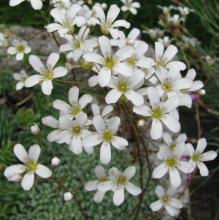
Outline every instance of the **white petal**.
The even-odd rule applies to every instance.
[[[167,172],[168,170],[168,168],[165,163],[163,163],[161,164],[154,169],[152,174],[153,178],[158,179],[162,178]]]
[[[91,147],[99,145],[102,141],[99,134],[94,133],[94,134],[89,135],[83,138],[83,145],[86,147]]]
[[[117,117],[113,117],[109,119],[108,123],[107,128],[113,132],[111,133],[116,133],[118,130],[121,123],[121,122],[120,118],[116,116]]]
[[[177,209],[179,209],[183,208],[183,203],[179,200],[174,198],[170,198],[169,204],[173,207]]]
[[[161,122],[158,120],[153,120],[152,123],[150,133],[151,138],[155,140],[156,140],[162,137],[163,129]]]
[[[121,205],[124,201],[124,189],[123,188],[121,189],[116,189],[114,192],[113,199],[113,203],[117,206]]]
[[[45,166],[40,164],[39,165],[38,163],[37,168],[35,172],[36,174],[42,178],[49,178],[52,174],[51,170]]]
[[[101,87],[104,87],[108,85],[110,81],[111,77],[111,70],[107,68],[103,67],[100,71],[98,75],[98,81]]]
[[[177,216],[179,214],[179,210],[169,205],[165,205],[165,208],[170,215],[173,216]]]
[[[165,112],[169,112],[177,108],[179,105],[180,104],[178,99],[177,96],[173,96],[169,98],[168,97],[167,101],[165,101],[163,105]]]
[[[45,68],[42,62],[39,58],[40,57],[38,57],[34,55],[30,55],[29,58],[29,62],[31,66],[32,66],[34,70],[40,73],[41,71],[45,69]]]
[[[67,113],[68,112],[71,110],[71,107],[65,102],[61,100],[55,100],[53,103],[53,107],[56,109]]]
[[[75,86],[73,87],[69,90],[68,96],[69,102],[73,105],[77,103],[78,103],[79,92],[79,88]]]
[[[47,80],[43,81],[41,85],[42,89],[42,92],[46,95],[51,95],[51,94],[53,87],[52,80]]]
[[[200,175],[203,176],[208,176],[209,175],[209,171],[207,167],[204,163],[199,162],[198,164],[197,162],[198,169],[199,167]]]
[[[135,196],[139,195],[141,192],[141,188],[140,188],[129,182],[128,182],[126,186],[126,190],[131,194]]]
[[[32,6],[35,10],[39,10],[42,9],[43,5],[41,0],[31,0],[31,4]]]
[[[181,128],[179,121],[175,119],[175,118],[168,114],[165,114],[161,119],[164,124],[165,124],[167,128],[173,132],[175,132],[175,133],[180,131],[180,126]]]
[[[120,150],[124,150],[127,145],[128,147],[128,141],[126,139],[116,136],[114,136],[112,141],[111,142],[113,146]]]
[[[103,64],[104,61],[102,56],[98,54],[94,53],[88,53],[86,54],[82,57],[86,60],[84,61],[91,62],[101,64]]]
[[[144,101],[144,99],[142,95],[132,90],[130,90],[126,93],[125,94],[126,98],[132,102],[134,104],[132,105],[139,106],[143,105]]]
[[[16,144],[14,147],[14,153],[19,160],[24,163],[29,159],[28,155],[24,147],[20,144]]]
[[[96,129],[98,132],[98,133],[102,133],[106,128],[105,125],[103,118],[100,116],[98,115],[94,117],[93,120],[93,124]]]
[[[188,162],[184,161],[180,161],[177,167],[178,167],[178,169],[187,174],[192,172],[194,169],[194,167]]]
[[[85,184],[85,190],[88,191],[93,191],[97,189],[97,185],[98,181],[96,180],[92,181],[90,181]]]
[[[164,45],[162,43],[158,42],[156,42],[155,45],[155,52],[156,60],[157,60],[163,56],[164,49]]]
[[[107,21],[111,22],[112,24],[113,22],[117,17],[119,14],[120,10],[118,6],[114,4],[112,5],[111,5],[107,14]]]
[[[114,70],[116,73],[120,73],[122,75],[126,77],[128,77],[132,76],[132,72],[133,73],[131,68],[125,63],[118,63],[114,69]]]
[[[40,75],[34,75],[29,77],[28,77],[25,82],[25,87],[31,87],[39,83],[42,78],[42,76]]]
[[[93,198],[96,203],[98,203],[102,202],[103,199],[105,195],[105,192],[103,192],[99,190],[98,189]]]
[[[150,208],[154,211],[157,211],[161,209],[163,205],[161,201],[159,200],[156,201],[150,204]]]
[[[28,154],[30,159],[31,159],[37,162],[40,154],[41,150],[39,145],[32,145],[29,149]]]
[[[203,161],[209,161],[213,160],[217,157],[217,153],[215,151],[211,150],[211,151],[206,152],[201,155],[202,162]]]
[[[129,166],[128,169],[127,167],[123,173],[123,175],[127,177],[128,181],[129,180],[135,175],[136,171],[136,167],[134,166]]]
[[[159,104],[160,103],[160,99],[158,91],[155,87],[149,87],[148,90],[148,97],[150,101],[151,106],[153,107]]]
[[[141,115],[146,117],[151,116],[151,110],[148,106],[144,105],[140,106],[137,106],[139,107],[134,106],[133,111],[134,112],[137,114]]]
[[[112,89],[112,90],[108,92],[105,98],[106,103],[109,104],[116,103],[119,99],[121,97],[122,93],[115,89]]]
[[[176,188],[178,188],[181,184],[181,180],[180,175],[178,170],[174,168],[173,168],[169,170],[170,181],[172,186]]]
[[[34,173],[27,173],[27,175],[26,173],[22,179],[21,184],[21,185],[23,189],[27,191],[30,190],[33,185],[34,181]]]
[[[66,75],[68,72],[68,70],[66,68],[62,67],[58,67],[54,69],[53,72],[53,77],[56,78],[62,77]]]
[[[198,140],[197,149],[196,147],[196,152],[200,153],[201,154],[205,149],[207,145],[207,142],[205,138],[202,138]]]
[[[86,107],[87,105],[88,104],[92,102],[92,96],[90,95],[84,94],[86,95],[81,96],[81,98],[79,100],[79,104],[81,108],[82,109]]]
[[[168,62],[168,61],[172,60],[173,57],[177,54],[178,50],[174,45],[169,45],[164,54],[163,55],[163,59]]]
[[[81,138],[79,137],[73,137],[71,143],[69,147],[70,150],[77,155],[81,154],[83,150],[82,145]]]
[[[27,168],[23,165],[19,165],[21,164],[17,165],[12,165],[8,167],[4,170],[4,174],[6,178],[7,176],[7,178],[15,174],[22,174],[26,169]]]
[[[111,47],[110,42],[108,38],[104,36],[100,37],[99,36],[98,40],[101,51],[104,57],[107,57],[111,55],[112,51],[111,52]]]
[[[12,6],[16,6],[20,4],[22,2],[26,0],[10,0],[9,5]]]
[[[104,164],[108,164],[111,160],[111,147],[109,143],[104,143],[101,145],[100,152],[100,161]]]
[[[100,165],[99,165],[95,167],[95,173],[98,179],[99,178],[106,176],[105,173],[105,172],[104,168]]]
[[[15,47],[9,47],[7,51],[7,53],[11,55],[15,55],[17,52]]]
[[[165,193],[164,188],[163,187],[158,185],[155,190],[155,192],[158,197],[162,197]]]

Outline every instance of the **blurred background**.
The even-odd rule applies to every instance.
[[[86,193],[83,189],[85,181],[95,178],[91,164],[98,164],[98,154],[76,156],[69,152],[65,146],[59,146],[46,141],[48,130],[43,128],[40,134],[35,136],[31,135],[30,126],[36,123],[41,127],[41,117],[48,115],[58,115],[51,107],[52,100],[42,95],[38,88],[33,88],[33,93],[29,90],[15,91],[15,82],[12,76],[14,72],[19,72],[26,64],[20,64],[8,58],[3,49],[0,49],[0,220],[42,220],[93,219],[97,220],[104,219],[110,220],[133,219],[132,212],[136,206],[138,199],[130,196],[126,202],[119,209],[112,206],[112,199],[109,195],[99,206],[92,201],[92,193]],[[141,7],[136,16],[124,12],[121,16],[125,17],[136,27],[143,31],[142,38],[152,46],[157,39],[161,40],[167,44],[172,43],[179,48],[179,59],[185,62],[189,68],[195,68],[197,72],[197,79],[204,81],[206,94],[197,94],[193,97],[194,101],[192,109],[181,109],[181,115],[182,131],[188,135],[188,140],[195,144],[198,138],[203,137],[207,138],[209,150],[219,151],[219,60],[218,56],[219,46],[219,2],[215,0],[140,0]],[[50,5],[46,0],[42,11],[35,11],[25,2],[16,7],[10,8],[7,0],[1,0],[0,7],[0,31],[11,36],[18,36],[28,41],[38,54],[45,54],[58,49],[55,42],[48,44],[51,40],[45,32],[44,26],[52,20],[49,15]],[[2,174],[6,166],[14,163],[15,159],[11,149],[17,141],[28,147],[36,142],[41,144],[43,151],[40,159],[47,165],[53,156],[61,157],[61,165],[55,169],[54,179],[63,179],[64,186],[62,190],[56,185],[51,186],[50,182],[41,182],[29,192],[24,192],[19,184],[9,183]],[[209,176],[205,178],[195,175],[188,179],[188,184],[190,188],[190,205],[184,209],[178,219],[187,220],[219,220],[219,158],[214,161],[207,163],[211,171]],[[151,212],[148,206],[155,199],[153,182],[151,182],[144,199],[137,219],[157,220],[162,218]],[[165,10],[161,6],[171,6],[188,6],[192,11],[186,16],[179,15],[183,20],[173,16],[179,12],[173,10],[169,16],[173,17],[172,22],[166,20]],[[110,167],[115,165],[122,169],[132,161],[131,156],[116,152]],[[80,204],[72,202],[66,204],[63,200],[64,188],[71,189]],[[54,94],[54,98],[63,98],[60,93],[67,94],[68,87],[58,84]],[[115,3],[122,6],[122,3],[118,0],[113,1],[92,1],[96,2],[104,2],[108,4]],[[127,161],[119,167],[119,161]]]

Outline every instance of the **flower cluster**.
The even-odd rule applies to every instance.
[[[96,147],[100,145],[100,162],[105,165],[112,161],[111,151],[113,146],[117,150],[126,150],[129,143],[123,136],[124,134],[119,130],[121,123],[125,123],[121,115],[115,114],[114,108],[128,107],[135,117],[147,121],[149,134],[144,134],[144,138],[149,138],[159,147],[157,155],[158,166],[153,170],[152,177],[159,180],[168,173],[170,181],[168,183],[176,190],[182,184],[181,176],[194,172],[197,166],[202,176],[208,175],[208,170],[204,162],[212,160],[217,156],[216,152],[210,151],[203,153],[207,144],[205,138],[199,139],[196,151],[190,143],[186,143],[187,139],[186,134],[180,134],[181,127],[179,119],[179,107],[192,108],[192,94],[196,94],[204,86],[201,81],[195,80],[196,74],[195,69],[189,69],[185,76],[186,65],[182,62],[177,60],[176,56],[178,51],[177,47],[171,44],[167,46],[161,41],[156,42],[154,48],[154,55],[150,56],[148,52],[149,45],[140,38],[140,30],[133,28],[127,36],[122,30],[130,28],[130,23],[123,19],[119,19],[120,9],[116,4],[110,5],[107,10],[100,4],[89,6],[82,1],[77,2],[60,0],[61,1],[52,1],[53,7],[50,14],[55,21],[46,26],[47,31],[57,33],[64,43],[59,47],[59,52],[50,54],[45,65],[37,55],[29,55],[29,64],[38,73],[29,77],[23,70],[20,74],[15,74],[14,78],[18,81],[17,88],[30,87],[40,84],[44,95],[52,95],[53,85],[52,81],[60,77],[64,77],[71,72],[66,66],[74,68],[75,64],[86,70],[91,74],[87,80],[89,87],[99,87],[105,96],[105,105],[96,105],[94,97],[88,94],[80,95],[79,87],[74,86],[68,90],[68,102],[59,99],[53,100],[53,108],[59,111],[58,119],[52,116],[47,116],[42,119],[43,124],[55,129],[48,134],[48,141],[67,145],[70,151],[77,155],[85,152],[92,155]],[[114,191],[113,200],[114,204],[118,206],[124,202],[124,189],[136,197],[142,190],[128,181],[134,176],[136,170],[135,166],[128,167],[123,173],[114,167],[109,170],[109,175],[106,175],[102,166],[96,166],[95,171],[97,180],[86,183],[85,187],[86,191],[96,191],[93,201],[102,202],[106,191]],[[6,169],[5,176],[10,180],[17,181],[21,179],[21,173],[27,172],[22,181],[23,188],[27,190],[33,185],[33,172],[45,179],[52,174],[38,163],[39,147],[35,147],[38,153],[33,155],[31,149],[28,156],[20,145],[15,145],[15,154],[25,165]],[[156,190],[159,200],[151,205],[152,210],[157,211],[164,207],[170,215],[176,216],[184,205],[180,201],[174,198],[170,190],[166,191],[159,185]],[[21,43],[7,49],[11,54],[15,54],[19,61],[24,54],[31,52],[24,43],[21,52]],[[121,1],[125,4],[122,8],[123,12],[129,10],[134,14],[139,6],[138,2],[126,1]],[[169,14],[170,8],[163,8],[163,12],[169,16],[168,21],[175,24],[181,21],[175,16],[171,17]],[[56,66],[60,57],[59,53],[63,53],[66,58],[65,66]],[[177,8],[184,19],[190,11],[186,8]],[[34,9],[40,9],[40,1],[30,1]],[[73,197],[69,193],[65,195],[66,202]],[[22,1],[11,0],[9,4],[14,5]],[[93,113],[88,109],[89,104]],[[53,164],[60,163],[53,160]],[[101,33],[97,37],[96,33]],[[41,167],[46,173],[42,172]]]

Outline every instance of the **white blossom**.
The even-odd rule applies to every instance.
[[[206,139],[204,138],[198,140],[198,143],[195,151],[194,148],[191,143],[186,144],[186,148],[188,152],[188,154],[190,158],[190,162],[193,166],[193,168],[194,170],[197,166],[198,168],[201,176],[208,176],[209,172],[208,168],[207,167],[204,162],[210,161],[215,159],[217,157],[217,153],[215,151],[211,150],[204,153],[205,148],[206,150],[207,144]]]
[[[15,55],[16,56],[16,60],[21,61],[19,60],[23,60],[25,54],[27,54],[31,52],[31,48],[28,45],[26,41],[13,40],[12,42],[12,46],[8,48],[7,53],[11,55]]]
[[[138,2],[133,2],[133,0],[121,0],[121,1],[123,4],[122,8],[120,9],[125,12],[127,11],[131,11],[130,12],[135,15],[137,14],[137,9],[141,8],[140,7],[140,3]]]
[[[114,193],[113,198],[113,202],[116,206],[120,206],[124,201],[125,196],[124,194],[125,188],[131,195],[136,196],[137,196],[141,193],[141,189],[135,185],[130,182],[130,179],[134,176],[136,171],[136,167],[134,166],[130,166],[123,171],[125,172],[121,172],[115,167],[111,168],[109,172],[110,177],[113,183],[113,187],[112,189]]]
[[[157,186],[155,190],[156,195],[160,198],[156,201],[150,204],[150,208],[154,211],[158,211],[164,207],[168,214],[175,217],[179,215],[181,207],[182,209],[183,207],[183,203],[179,200],[174,197],[175,190],[173,188],[169,187],[167,191],[165,192],[164,188],[161,186]]]
[[[91,135],[86,136],[83,140],[83,145],[87,147],[92,147],[101,144],[100,151],[100,161],[104,164],[108,164],[111,160],[111,145],[118,149],[119,150],[124,150],[128,144],[127,140],[116,135],[117,132],[119,128],[121,122],[119,117],[114,117],[109,119],[107,123],[104,120],[100,115],[98,115],[93,118],[93,124],[96,130],[96,132],[91,134]]]
[[[15,73],[13,74],[13,78],[17,81],[16,88],[16,90],[21,90],[24,86],[25,88],[25,82],[28,77],[25,71],[23,70],[21,70],[20,73]]]
[[[39,83],[40,83],[42,88],[42,92],[46,95],[51,95],[51,94],[53,87],[52,80],[56,79],[57,78],[65,76],[68,72],[66,68],[60,66],[55,68],[56,63],[58,62],[59,58],[60,57],[58,53],[54,53],[50,54],[47,60],[46,67],[44,65],[41,60],[37,56],[33,55],[32,54],[29,58],[29,62],[30,64],[36,72],[40,73],[41,74],[33,75],[31,76],[26,79],[25,84],[26,87],[31,87]]]
[[[21,181],[21,185],[24,190],[30,190],[32,187],[34,183],[34,174],[36,174],[42,178],[49,178],[52,174],[52,173],[49,168],[45,166],[38,163],[38,159],[40,154],[41,149],[40,149],[39,145],[32,145],[29,149],[28,154],[26,151],[24,147],[20,144],[16,144],[14,147],[14,153],[16,156],[23,164],[20,164],[12,165],[6,168],[4,172],[5,177],[10,181],[18,182]],[[25,173],[23,176],[21,174]]]

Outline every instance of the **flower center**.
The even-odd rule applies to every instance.
[[[162,116],[162,110],[160,106],[156,107],[152,110],[152,118],[156,119],[160,119]]]
[[[117,180],[117,184],[118,186],[122,186],[126,185],[127,181],[127,177],[122,175],[120,176],[119,176]]]
[[[198,162],[202,160],[201,159],[200,154],[196,154],[198,153],[194,154],[191,156],[191,160],[194,162]]]
[[[123,92],[121,93],[126,93],[128,90],[129,89],[128,86],[127,82],[123,81],[119,81],[117,87],[118,91]]]
[[[176,148],[176,144],[173,143],[169,145],[169,147],[170,151],[174,151]]]
[[[37,163],[33,160],[29,159],[26,163],[25,166],[26,164],[26,171],[29,172],[34,172],[37,168]]]
[[[81,132],[81,127],[78,125],[76,125],[71,128],[73,129],[71,129],[74,135],[79,135]]]
[[[53,78],[53,72],[51,70],[47,69],[42,73],[42,74],[44,78],[44,79],[48,80],[52,80]]]
[[[163,91],[166,92],[170,92],[172,89],[172,85],[170,81],[167,80],[163,82],[162,87]]]
[[[81,41],[77,40],[74,42],[74,48],[76,49],[80,49],[81,47]]]
[[[98,181],[101,182],[105,182],[109,180],[110,179],[106,176],[103,176],[99,178]]]
[[[176,167],[177,163],[177,162],[176,158],[172,157],[168,158],[166,161],[166,165],[171,168],[172,168]]]
[[[168,203],[170,198],[169,195],[165,195],[161,197],[162,202],[166,204]]]
[[[110,69],[112,69],[115,65],[116,63],[113,57],[107,57],[104,62],[104,65]]]
[[[108,130],[106,130],[102,135],[102,139],[106,142],[110,142],[113,138],[112,132]]]
[[[80,107],[77,105],[73,106],[72,107],[71,112],[73,116],[74,116],[78,115],[81,111]]]
[[[18,44],[16,47],[16,50],[21,53],[24,52],[25,48],[26,47],[22,44]]]
[[[109,29],[111,26],[111,22],[108,21],[104,23],[101,25],[101,31],[104,35],[108,35],[109,33]]]
[[[158,59],[155,65],[155,68],[158,69],[159,69],[166,66],[166,62],[163,58],[159,58],[161,59]]]
[[[132,58],[128,58],[127,61],[128,65],[132,67],[134,67],[135,66],[137,62],[135,58],[136,57],[130,57]]]
[[[74,26],[68,21],[67,20],[62,23],[62,24],[67,30],[68,28],[68,32],[66,33],[71,34],[73,34],[75,30]]]

